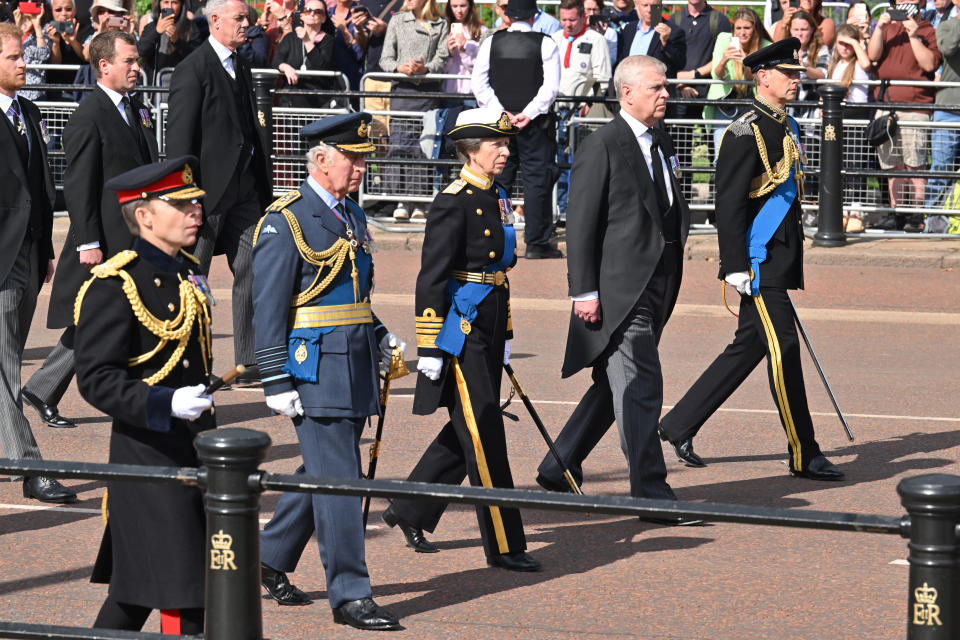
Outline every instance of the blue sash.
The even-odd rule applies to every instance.
[[[798,187],[796,179],[796,166],[791,166],[788,178],[772,192],[752,222],[747,232],[748,256],[750,260],[752,273],[751,290],[754,297],[759,296],[760,264],[767,259],[767,245],[782,222],[798,195]],[[786,117],[794,134],[794,143],[799,145],[799,131],[797,122],[790,116]]]
[[[477,307],[490,293],[496,285],[471,282],[464,283],[452,278],[448,282],[446,293],[450,306],[441,329],[435,340],[436,347],[445,352],[458,357],[462,351],[466,334],[462,325],[462,320],[471,325],[478,314]],[[503,224],[505,238],[503,253],[499,261],[484,268],[484,273],[494,273],[506,269],[513,260],[516,244],[516,234],[513,225]],[[497,184],[497,189],[502,199],[509,199],[505,189]]]

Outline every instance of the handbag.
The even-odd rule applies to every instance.
[[[893,138],[898,131],[898,120],[895,112],[891,112],[877,117],[876,115],[868,124],[865,130],[865,138],[875,148],[880,146],[889,140],[892,143]],[[889,86],[889,81],[883,81],[881,85],[881,90],[878,98],[878,102],[884,102],[887,90]]]

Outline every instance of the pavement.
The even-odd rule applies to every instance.
[[[486,567],[473,508],[452,505],[429,538],[441,547],[440,554],[419,555],[404,547],[401,535],[378,521],[386,502],[374,499],[365,550],[376,600],[403,617],[405,638],[609,639],[748,639],[903,638],[909,606],[907,543],[898,536],[722,523],[672,529],[621,517],[528,510],[522,511],[529,552],[544,564],[543,573],[517,574]],[[848,476],[842,483],[820,483],[788,476],[785,438],[776,415],[764,367],[759,367],[704,427],[694,444],[709,466],[688,469],[664,446],[670,482],[682,500],[898,516],[904,513],[895,489],[902,478],[924,473],[960,473],[960,414],[954,390],[960,351],[960,269],[954,268],[960,241],[885,238],[806,252],[806,289],[792,296],[857,440],[848,442],[809,359],[804,361],[807,394],[821,448]],[[93,620],[107,590],[88,581],[102,532],[100,481],[65,481],[81,495],[77,505],[51,507],[21,498],[19,484],[0,482],[0,619],[88,626]],[[559,378],[569,314],[565,260],[520,261],[510,275],[515,334],[511,362],[551,434],[557,434],[590,381],[586,374]],[[735,321],[720,303],[715,236],[694,236],[689,244],[679,302],[660,345],[665,407],[672,406],[733,335]],[[419,265],[419,234],[375,234],[377,281],[372,303],[379,317],[411,346],[414,342],[413,285]],[[316,600],[310,607],[285,608],[263,600],[264,635],[272,640],[361,637],[364,633],[332,624],[319,554],[311,542],[291,580]],[[386,479],[404,479],[445,420],[443,415],[413,416],[413,376],[394,381],[377,476]],[[46,459],[105,462],[110,420],[84,402],[73,383],[59,408],[80,424],[76,430],[50,430],[28,409],[27,414]],[[289,474],[299,465],[297,440],[289,420],[269,414],[258,388],[236,388],[216,394],[218,424],[264,430],[273,441],[263,468]],[[513,478],[517,487],[535,489],[536,466],[548,451],[516,399],[506,429]],[[585,493],[628,495],[627,469],[614,429],[609,431],[585,463]],[[221,256],[213,264],[215,371],[224,371],[233,365],[228,269]],[[24,380],[37,370],[59,334],[44,328],[49,288],[44,287],[24,357]],[[271,516],[279,494],[267,493],[261,500],[261,522]],[[408,368],[416,365],[412,345],[407,352]],[[366,431],[361,446],[365,458],[371,433]],[[145,630],[159,630],[155,615]]]

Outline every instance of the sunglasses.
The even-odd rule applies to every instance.
[[[326,16],[326,9],[304,9],[301,14],[311,14],[315,16]]]

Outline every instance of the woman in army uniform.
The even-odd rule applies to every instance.
[[[122,251],[92,270],[93,277],[81,287],[75,306],[77,380],[80,393],[90,404],[113,418],[108,462],[112,463],[196,468],[199,463],[192,443],[198,432],[215,427],[211,396],[203,392],[211,367],[210,311],[205,293],[209,288],[194,258],[181,249],[194,244],[201,221],[200,190],[193,182],[191,166],[198,166],[196,158],[187,156],[136,168],[110,180],[105,187],[117,191],[124,218],[135,238],[132,250]],[[93,627],[140,630],[153,609],[161,609],[161,631],[174,634],[203,633],[205,518],[200,489],[181,485],[108,482],[107,523],[91,581],[111,585]]]
[[[466,475],[474,486],[513,488],[499,403],[503,363],[507,363],[512,330],[509,309],[509,290],[505,273],[516,263],[516,235],[508,221],[511,207],[506,190],[494,181],[508,158],[508,136],[518,133],[505,112],[489,109],[464,110],[449,134],[464,165],[458,178],[434,200],[427,218],[421,265],[416,287],[416,324],[420,375],[415,389],[414,413],[427,416],[442,406],[448,409],[450,418],[409,476],[409,481],[460,484]],[[485,506],[476,508],[488,564],[516,571],[539,571],[540,564],[525,553],[525,542],[519,510]],[[389,526],[400,525],[409,546],[420,552],[434,552],[438,549],[424,538],[423,530],[433,531],[447,505],[423,500],[395,500],[382,517]]]

